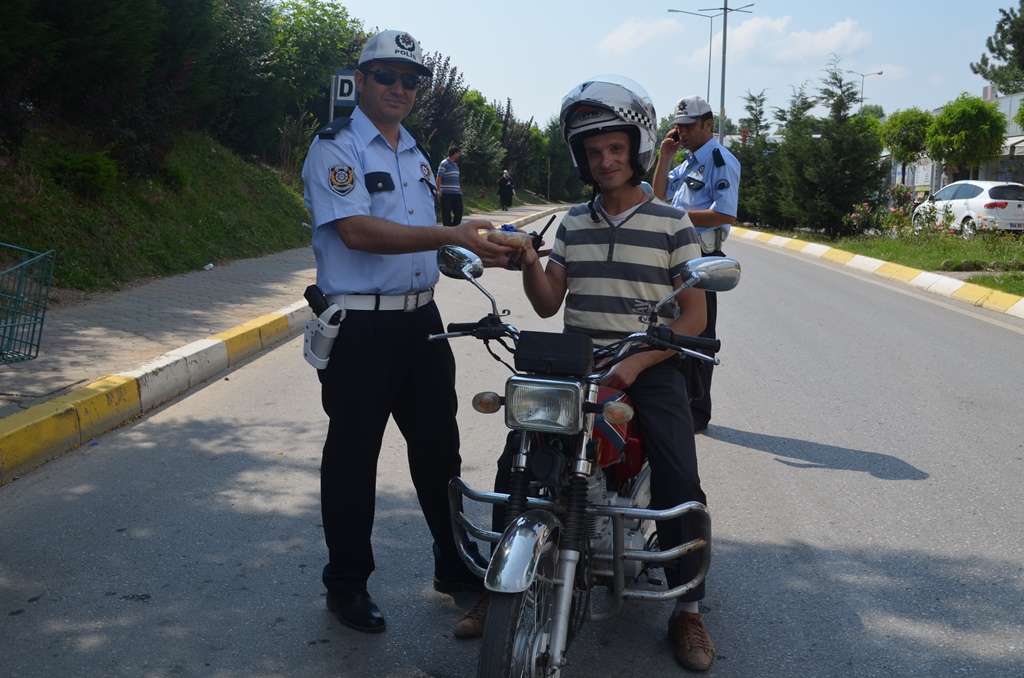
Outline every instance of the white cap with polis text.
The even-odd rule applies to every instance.
[[[681,98],[676,105],[674,111],[676,116],[671,125],[677,125],[690,124],[699,120],[702,116],[713,112],[711,107],[704,99],[696,95]]]
[[[394,30],[385,30],[375,35],[368,40],[359,56],[358,67],[371,61],[410,63],[416,66],[421,75],[431,76],[431,72],[423,63],[423,57],[422,50],[418,42],[407,32]]]

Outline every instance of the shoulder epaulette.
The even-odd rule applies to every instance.
[[[428,167],[433,167],[433,164],[429,154],[427,151],[417,139],[416,141],[416,146],[426,159],[427,161]]]
[[[712,152],[714,163],[716,167],[723,167],[726,163],[722,154],[720,148],[714,148]]]
[[[349,117],[341,117],[335,119],[331,122],[317,131],[316,135],[318,138],[329,139],[334,139],[337,133],[342,129],[350,124],[352,119]]]

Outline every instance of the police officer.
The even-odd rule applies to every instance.
[[[733,154],[715,139],[713,113],[709,104],[700,96],[688,96],[677,101],[672,127],[660,145],[660,154],[652,178],[654,195],[687,212],[698,233],[703,254],[707,256],[724,256],[722,246],[737,215],[740,164]],[[701,360],[698,365],[704,387],[704,395],[690,402],[696,432],[705,431],[711,418],[711,385],[713,364]],[[702,337],[714,338],[716,334],[717,294],[706,290],[707,322]],[[684,161],[670,171],[672,160],[681,146],[687,151]]]
[[[322,575],[327,591],[327,605],[344,625],[369,634],[386,630],[385,618],[367,591],[367,580],[376,567],[371,546],[377,464],[382,438],[389,417],[393,416],[407,443],[411,475],[434,545],[434,589],[447,593],[482,589],[482,581],[470,573],[456,551],[448,510],[447,487],[449,480],[460,473],[459,436],[456,420],[455,363],[447,341],[427,341],[427,335],[445,331],[433,295],[439,273],[435,257],[437,248],[450,243],[471,249],[488,264],[497,264],[511,250],[490,243],[476,232],[478,228],[492,228],[488,221],[470,221],[453,228],[438,227],[435,218],[435,182],[428,156],[401,124],[413,107],[417,89],[432,74],[423,64],[421,48],[409,33],[388,29],[373,36],[360,54],[355,80],[360,102],[350,118],[340,118],[319,131],[312,142],[302,171],[306,203],[314,224],[312,242],[317,264],[317,284],[330,302],[342,308],[343,318],[326,367],[317,371],[322,387],[322,405],[330,420],[321,465],[321,498],[323,525],[329,558]]]

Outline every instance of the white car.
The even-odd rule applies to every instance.
[[[1024,184],[989,181],[963,180],[952,183],[938,191],[915,209],[913,219],[914,228],[918,230],[928,225],[944,228],[968,238],[980,229],[1004,230],[1024,233]],[[946,217],[947,209],[949,214],[948,223]]]

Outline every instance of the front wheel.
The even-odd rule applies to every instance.
[[[555,551],[541,557],[533,581],[528,589],[519,593],[492,593],[483,635],[477,674],[479,678],[536,678],[549,675],[547,670],[550,658],[551,623],[554,604],[554,579],[556,560]]]

